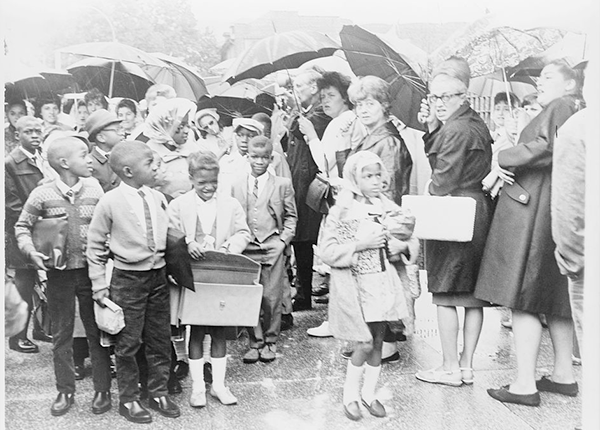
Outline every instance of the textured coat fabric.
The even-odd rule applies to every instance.
[[[90,153],[92,161],[93,177],[97,179],[105,193],[115,188],[120,184],[121,180],[111,168],[108,162],[108,158],[99,152],[95,146]]]
[[[406,300],[400,278],[395,268],[384,257],[385,272],[362,274],[360,270],[359,254],[353,241],[346,241],[341,233],[349,222],[356,221],[361,204],[353,202],[348,208],[342,208],[338,205],[332,207],[326,219],[319,245],[320,255],[323,262],[331,267],[329,314],[329,326],[334,337],[345,340],[367,342],[373,339],[366,321],[395,321],[407,317]],[[400,209],[391,201],[382,196],[383,217]],[[378,314],[387,314],[388,318],[369,318],[369,315]],[[412,251],[416,251],[414,240],[410,247]],[[377,292],[377,296],[371,296],[370,291]]]
[[[515,183],[511,185],[505,184],[499,198],[487,242],[475,294],[477,298],[522,311],[570,317],[570,311],[566,277],[560,274],[554,255],[555,245],[552,239],[551,230],[550,202],[553,146],[557,131],[562,125],[577,109],[579,103],[574,96],[565,96],[550,103],[522,132],[517,146],[500,152],[498,160],[501,167],[515,171]]]
[[[356,147],[352,148],[349,155],[355,154],[360,151],[368,151],[373,152],[379,156],[382,160],[386,169],[390,176],[389,184],[384,194],[398,205],[401,205],[401,196],[409,194],[410,188],[410,179],[413,162],[407,147],[395,126],[389,121],[388,121],[369,134],[365,136],[361,142]]]
[[[287,160],[290,168],[295,195],[298,218],[298,222],[294,241],[299,242],[309,242],[316,243],[321,220],[321,214],[314,211],[306,204],[307,191],[310,184],[315,177],[318,171],[318,167],[313,158],[308,144],[304,141],[304,135],[300,132],[297,118],[292,121],[290,129],[287,147]],[[304,116],[311,121],[314,126],[318,137],[322,139],[325,129],[332,119],[324,113],[320,105],[315,105]]]
[[[439,128],[433,132],[424,134],[425,149],[432,169],[431,183],[428,190],[431,195],[442,196],[465,196],[474,198],[476,202],[476,213],[473,239],[469,242],[449,242],[429,240],[425,242],[425,263],[428,275],[428,290],[433,293],[470,293],[474,291],[484,247],[493,211],[491,202],[481,191],[481,181],[490,171],[492,152],[492,139],[486,126],[477,113],[467,105],[463,105]]]
[[[25,203],[29,195],[38,185],[43,178],[43,174],[35,164],[18,147],[12,150],[10,154],[6,156],[5,163],[5,253],[7,266],[14,268],[24,268],[31,267],[26,259],[19,251],[14,233],[14,226],[17,221]]]

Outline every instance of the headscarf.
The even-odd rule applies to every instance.
[[[344,166],[343,173],[342,188],[336,199],[336,204],[345,209],[349,208],[356,195],[367,198],[363,194],[358,183],[358,179],[363,169],[367,166],[374,164],[379,164],[384,181],[389,175],[380,157],[372,151],[359,151],[348,158]]]
[[[189,123],[193,121],[196,110],[196,105],[192,101],[181,98],[174,98],[162,101],[153,107],[145,121],[144,134],[152,140],[162,144],[176,145],[172,137],[181,123],[182,120],[187,114]]]

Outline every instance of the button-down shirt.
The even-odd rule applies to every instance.
[[[196,196],[196,208],[201,227],[204,234],[209,235],[211,234],[216,219],[217,209],[217,203],[215,195],[210,199],[206,201],[202,200],[197,194]]]
[[[157,237],[156,239],[157,226],[156,222],[157,216],[156,211],[156,207],[152,191],[149,187],[143,186],[138,189],[131,187],[123,182],[119,185],[126,196],[127,200],[131,207],[134,214],[138,220],[138,226],[139,224],[145,233],[146,231],[146,221],[144,207],[142,199],[138,192],[141,190],[145,194],[144,199],[148,204],[151,217],[155,244]]]
[[[69,186],[61,180],[57,178],[56,184],[58,188],[64,196],[69,200],[72,205],[75,201],[75,195],[82,187],[82,181],[80,180],[72,187]]]
[[[268,178],[269,172],[266,172],[259,176],[260,177],[255,177],[251,174],[248,175],[248,193],[249,195],[253,193],[254,185],[256,179],[258,179],[258,189],[257,198],[260,196],[266,185],[267,180]]]

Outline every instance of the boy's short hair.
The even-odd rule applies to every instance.
[[[504,103],[508,105],[508,101],[507,92],[503,91],[498,93],[497,93],[494,98],[494,106],[500,103]],[[511,101],[510,105],[513,107],[519,107],[520,103],[519,99],[514,93],[510,92],[508,94],[509,94]]]
[[[272,125],[272,121],[269,115],[265,113],[261,112],[252,115],[251,119],[253,119],[257,121],[262,124],[264,128],[263,133],[265,136],[270,137],[271,129]]]
[[[209,151],[198,151],[193,153],[188,156],[188,170],[190,176],[194,176],[198,171],[202,170],[215,171],[219,172],[220,169],[219,164],[217,157],[213,152]]]
[[[152,150],[144,143],[139,141],[129,141],[125,142],[121,142],[115,145],[111,151],[109,161],[111,169],[123,180],[123,168],[135,163],[138,160],[146,153],[152,154]]]
[[[47,154],[48,162],[51,167],[58,172],[60,172],[60,159],[68,156],[73,153],[73,144],[85,144],[89,151],[89,147],[84,139],[72,136],[64,136],[56,139],[51,142],[48,147]]]
[[[260,135],[262,136],[257,136],[252,138],[248,143],[248,150],[249,152],[251,148],[267,148],[271,154],[273,151],[273,145],[270,139],[265,136]]]

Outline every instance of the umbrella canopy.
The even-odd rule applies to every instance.
[[[62,48],[57,51],[87,57],[91,57],[132,63],[140,65],[145,65],[163,67],[164,63],[157,58],[139,49],[128,45],[112,41],[114,42],[96,42],[74,45]]]
[[[272,35],[260,40],[238,56],[224,75],[222,80],[232,83],[249,78],[261,78],[278,70],[297,68],[307,61],[317,58],[331,55],[340,48],[339,44],[325,34],[314,31],[291,31]]]
[[[24,99],[36,99],[52,97],[75,85],[75,82],[72,75],[65,70],[42,69],[38,70],[27,66],[16,60],[7,57],[5,65],[5,96],[7,100]]]
[[[427,90],[425,82],[409,64],[407,60],[379,37],[355,25],[345,25],[340,32],[340,36],[346,57],[354,73],[358,76],[374,75],[384,80],[390,84],[390,97],[392,101],[392,113],[408,126],[417,129],[423,129],[423,125],[417,121],[417,114],[420,108],[421,99],[426,96]]]
[[[471,70],[472,77],[487,75],[503,68],[513,67],[527,58],[541,53],[563,39],[566,32],[560,29],[543,27],[533,28],[521,28],[504,25],[495,15],[486,15],[458,32],[443,45],[434,51],[430,57],[430,64],[431,68],[453,55],[467,59]]]
[[[110,94],[111,79],[113,87],[111,96],[126,97],[138,101],[144,98],[147,89],[154,83],[138,65],[122,62],[118,62],[97,58],[88,58],[71,65],[67,69],[72,75],[82,90],[89,90],[93,88],[97,88],[104,94]],[[114,77],[113,74],[113,65],[114,67]]]
[[[144,71],[158,84],[167,84],[174,88],[178,97],[186,98],[193,101],[197,100],[202,96],[208,93],[205,83],[200,74],[194,67],[188,65],[177,59],[161,53],[151,54],[166,64],[164,67],[152,66],[141,66]]]

